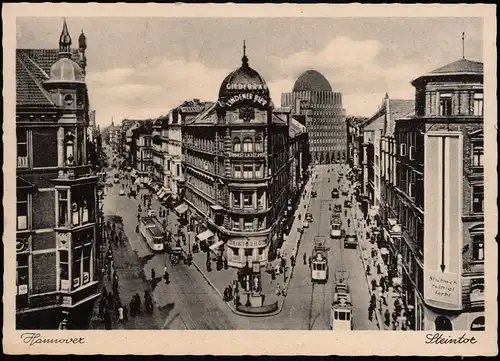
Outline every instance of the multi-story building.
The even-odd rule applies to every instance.
[[[348,116],[346,119],[347,135],[347,161],[353,174],[359,178],[361,178],[362,163],[361,158],[363,138],[362,124],[363,124],[369,119],[365,117]]]
[[[89,102],[85,78],[85,37],[81,34],[77,52],[71,49],[71,38],[65,21],[59,41],[59,49],[17,49],[16,55],[17,206],[16,273],[16,322],[18,328],[83,328],[85,321],[78,315],[87,315],[99,293],[96,262],[99,250],[99,233],[96,221],[97,207],[97,187],[98,177],[94,175],[87,158],[87,128],[89,124]]]
[[[134,130],[140,127],[142,121],[135,121],[128,126],[122,126],[122,136],[123,142],[122,153],[122,157],[126,164],[136,170],[136,152],[135,145],[136,141],[133,138],[134,134]]]
[[[363,173],[361,187],[365,196],[362,209],[365,213],[375,217],[379,214],[379,209],[381,201],[381,188],[383,187],[382,180],[383,156],[382,137],[388,135],[392,135],[394,128],[394,120],[398,118],[407,117],[414,114],[415,102],[412,100],[390,99],[387,93],[386,94],[378,111],[362,125],[363,139]]]
[[[281,97],[281,105],[292,109],[293,114],[304,115],[303,120],[308,121],[302,125],[306,125],[310,144],[310,150],[312,157],[312,161],[316,164],[330,164],[336,162],[345,162],[347,154],[347,135],[345,121],[345,112],[342,106],[342,94],[338,92],[333,92],[329,83],[323,75],[314,70],[307,70],[298,78],[294,85],[292,92],[288,93],[283,93]]]
[[[152,150],[151,148],[152,156],[152,165],[153,163],[151,178],[152,176],[152,183],[153,189],[159,193],[159,192],[165,183],[165,164],[166,144],[162,137],[164,128],[168,128],[168,123],[167,119],[163,118],[159,118],[154,121],[152,128]]]
[[[484,232],[483,123],[483,63],[461,59],[420,77],[411,83],[416,88],[415,107],[416,116],[396,121],[395,135],[397,155],[396,210],[402,230],[400,239],[395,239],[394,244],[397,254],[399,270],[402,274],[408,301],[414,309],[414,325],[417,330],[484,330],[485,325],[484,310]]]
[[[202,112],[191,120],[183,120],[182,141],[184,155],[184,199],[191,211],[205,220],[209,233],[202,233],[198,238],[214,237],[218,241],[212,246],[216,248],[225,246],[223,253],[229,266],[239,269],[241,274],[254,271],[260,274],[260,266],[264,266],[276,245],[279,224],[287,205],[289,186],[288,124],[290,117],[288,113],[285,120],[273,113],[268,88],[263,78],[248,65],[248,58],[244,54],[242,66],[228,75],[221,84],[218,102]]]
[[[132,143],[132,149],[135,153],[135,167],[137,178],[142,184],[150,185],[152,181],[151,177],[153,172],[152,136],[153,127],[153,123],[150,119],[144,122],[137,128],[133,130]]]

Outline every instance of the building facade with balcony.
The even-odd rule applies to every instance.
[[[97,219],[97,188],[98,178],[92,171],[87,156],[87,146],[89,118],[89,102],[85,78],[85,56],[86,42],[84,36],[80,36],[78,52],[71,49],[71,38],[65,21],[59,41],[59,49],[17,49],[16,54],[17,209],[16,270],[16,328],[25,329],[54,328],[84,328],[86,321],[79,315],[87,315],[93,306],[93,302],[99,295],[96,261],[99,256],[99,235]]]
[[[361,178],[361,173],[362,165],[361,158],[363,138],[362,125],[369,119],[365,117],[350,116],[346,118],[347,136],[347,161],[353,173],[359,178]]]
[[[220,87],[218,103],[211,105],[191,120],[183,119],[184,185],[184,199],[191,211],[205,219],[208,230],[230,266],[240,270],[264,266],[273,250],[277,247],[278,226],[284,213],[289,195],[289,166],[288,130],[289,114],[283,119],[274,113],[267,86],[263,78],[248,65],[248,58],[244,54],[241,66],[226,77]]]
[[[415,116],[397,121],[394,134],[397,155],[396,202],[395,208],[401,228],[401,238],[395,246],[400,256],[399,268],[407,277],[408,301],[413,301],[415,329],[420,330],[484,330],[485,325],[484,310],[484,221],[483,132],[483,64],[465,59],[461,59],[422,76],[411,82],[416,90],[415,105]]]
[[[392,136],[394,129],[394,123],[396,119],[410,116],[414,114],[415,102],[412,100],[390,99],[388,94],[386,94],[378,111],[371,117],[363,123],[362,127],[363,141],[362,145],[363,155],[363,172],[361,188],[363,189],[363,212],[370,215],[374,218],[379,217],[379,211],[381,204],[381,192],[384,185],[381,178],[385,176],[383,168],[385,167],[384,158],[385,153],[383,139],[386,136]]]
[[[294,85],[292,92],[281,94],[281,105],[292,109],[293,114],[300,114],[305,115],[304,120],[308,121],[305,125],[307,129],[310,145],[310,150],[313,164],[331,164],[335,162],[345,162],[347,159],[347,135],[345,121],[345,112],[342,106],[342,94],[338,92],[333,92],[331,86],[326,78],[321,74],[314,70],[306,70],[297,80]]]
[[[133,130],[131,151],[133,151],[135,155],[135,168],[138,182],[148,185],[150,185],[152,181],[153,167],[153,142],[152,138],[153,128],[153,121],[148,120],[143,122],[140,126]]]

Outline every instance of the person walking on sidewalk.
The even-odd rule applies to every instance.
[[[303,255],[303,264],[306,265],[307,263],[307,257],[305,252]]]

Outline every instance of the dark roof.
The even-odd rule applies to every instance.
[[[219,91],[219,99],[225,98],[242,92],[244,88],[252,91],[264,96],[269,97],[269,90],[263,77],[248,65],[248,58],[244,55],[242,59],[242,66],[230,73],[222,82]],[[228,85],[235,85],[237,89],[227,89]]]
[[[464,73],[468,73],[483,74],[483,63],[469,60],[465,59],[461,59],[441,67],[430,72],[430,74],[440,74],[447,73],[445,74]]]
[[[426,79],[439,78],[439,77],[460,76],[464,77],[467,76],[473,76],[475,77],[483,75],[483,63],[469,60],[465,59],[461,59],[443,66],[432,71],[419,77],[410,83],[415,86],[418,83]]]
[[[16,106],[45,107],[53,107],[54,105],[50,99],[49,95],[43,88],[41,80],[31,72],[25,62],[20,57],[16,56]]]
[[[51,101],[49,95],[42,86],[43,82],[49,79],[51,66],[59,60],[59,49],[16,49],[16,106],[44,107],[52,107],[56,105]],[[72,52],[74,60],[82,67],[79,55],[78,49],[73,49]]]
[[[322,74],[315,70],[307,70],[299,76],[295,83],[293,88],[293,92],[306,91],[324,91],[333,92],[330,84],[328,81]]]

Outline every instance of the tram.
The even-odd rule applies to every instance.
[[[164,249],[164,235],[161,224],[155,217],[151,216],[141,218],[139,227],[140,233],[146,241],[148,245],[153,251],[158,252],[162,252]]]
[[[345,331],[352,330],[353,323],[352,316],[353,308],[347,280],[349,279],[346,271],[337,271],[335,275],[335,289],[331,308],[330,321],[330,326],[332,330],[338,330]]]
[[[327,282],[328,278],[328,269],[327,250],[325,244],[325,238],[320,236],[314,238],[315,245],[313,250],[311,266],[311,278],[312,282]]]
[[[331,220],[331,234],[330,232],[331,238],[340,238],[342,235],[342,229],[341,231],[342,224],[340,216],[337,214],[333,214]]]

